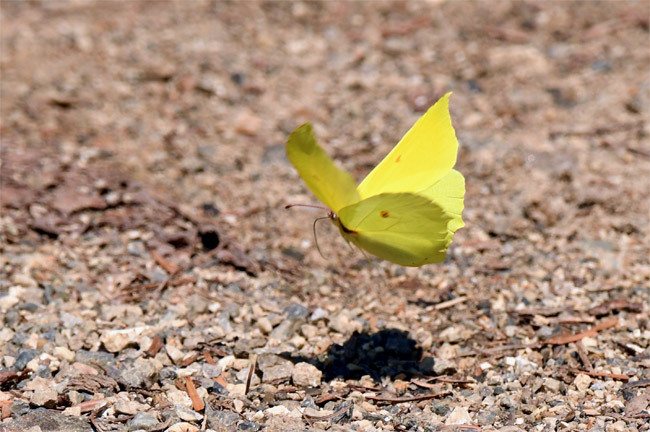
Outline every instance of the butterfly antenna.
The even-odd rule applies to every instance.
[[[295,207],[300,207],[313,208],[329,211],[329,208],[328,208],[324,206],[315,205],[301,204],[287,204],[286,206],[285,204],[285,209],[289,209]]]
[[[323,216],[325,217],[320,217],[315,219],[313,223],[313,233],[315,241],[315,244],[319,253],[324,260],[325,258],[319,246],[317,237],[316,228],[316,223],[320,220],[327,219],[330,217],[328,216]]]

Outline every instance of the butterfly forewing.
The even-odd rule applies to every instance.
[[[416,193],[431,186],[451,170],[456,162],[458,143],[451,122],[448,106],[450,93],[447,93],[430,108],[411,128],[387,156],[367,176],[357,188],[362,199],[382,193],[392,193],[405,192]]]
[[[354,180],[349,173],[337,167],[334,162],[319,145],[314,135],[311,124],[306,123],[296,129],[290,136],[287,142],[287,156],[298,172],[300,176],[317,198],[335,212],[344,207],[359,201],[359,197]]]

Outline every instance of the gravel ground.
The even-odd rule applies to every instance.
[[[650,145],[649,2],[455,1],[401,2],[3,1],[0,5],[1,138],[0,299],[0,431],[496,431],[650,431]],[[432,102],[452,90],[451,111],[461,146],[457,168],[467,177],[465,228],[457,233],[446,263],[410,269],[367,259],[347,247],[331,224],[317,225],[321,258],[310,231],[317,211],[283,209],[286,203],[317,203],[286,159],[283,145],[291,129],[310,119],[327,151],[358,178],[363,178]]]

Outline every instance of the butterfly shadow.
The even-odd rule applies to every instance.
[[[422,348],[417,346],[417,342],[409,337],[407,332],[394,329],[386,329],[373,333],[355,331],[353,335],[343,344],[332,344],[327,352],[314,358],[298,356],[285,352],[281,356],[295,363],[302,362],[310,363],[322,371],[324,379],[328,381],[337,378],[356,380],[366,375],[370,376],[375,382],[381,382],[382,378],[396,378],[407,379],[414,376],[432,375],[433,359],[429,357],[422,359]]]

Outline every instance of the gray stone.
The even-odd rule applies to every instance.
[[[516,409],[520,406],[519,405],[515,400],[507,396],[504,396],[500,401],[500,405],[505,408],[510,409]]]
[[[30,407],[28,402],[21,399],[14,399],[11,405],[11,414],[17,417],[20,417],[26,414],[30,411]]]
[[[241,419],[239,414],[228,410],[216,409],[209,404],[206,404],[205,414],[207,418],[207,427],[219,432],[224,432],[237,430],[237,422]]]
[[[281,364],[269,367],[264,370],[262,380],[265,383],[277,383],[287,381],[291,378],[294,369],[292,364]]]
[[[223,368],[221,366],[217,365],[213,365],[208,363],[204,363],[201,367],[201,371],[204,377],[209,378],[217,378],[223,372]]]
[[[446,416],[451,410],[450,406],[447,404],[440,402],[435,402],[432,406],[432,411],[436,414],[442,416]]]
[[[78,328],[84,325],[84,321],[81,319],[71,314],[66,312],[62,312],[61,315],[61,321],[64,327],[67,328]]]
[[[287,320],[293,320],[300,319],[305,320],[309,314],[309,310],[305,306],[298,304],[294,303],[286,307],[284,311],[287,315]]]
[[[125,367],[117,381],[128,387],[150,387],[155,380],[156,372],[155,366],[153,364],[150,360],[142,358],[138,358],[131,364]]]
[[[476,420],[479,425],[483,425],[485,426],[494,424],[495,421],[497,417],[497,413],[493,410],[490,410],[482,409],[478,411]]]
[[[106,368],[115,366],[115,356],[111,353],[99,351],[96,352],[92,352],[84,350],[80,350],[76,352],[75,361],[83,364],[92,365],[96,363]]]
[[[38,408],[24,414],[18,419],[2,424],[7,427],[7,432],[19,432],[26,431],[32,428],[40,427],[40,430],[50,432],[93,432],[93,428],[87,418],[83,417],[73,417],[64,415],[59,412],[42,408]]]
[[[133,431],[141,429],[142,430],[148,431],[156,428],[159,423],[157,419],[153,416],[144,412],[138,412],[132,419],[128,421],[128,430]]]
[[[25,349],[20,352],[16,358],[16,362],[14,363],[13,370],[20,371],[24,370],[28,363],[42,352],[40,350],[32,349]]]
[[[233,348],[233,352],[236,357],[246,357],[250,353],[256,348],[265,347],[267,340],[262,337],[257,337],[250,339],[241,339],[236,342]]]
[[[175,404],[174,408],[178,417],[182,420],[187,421],[199,421],[203,419],[203,415],[197,412],[185,407],[181,405]]]

